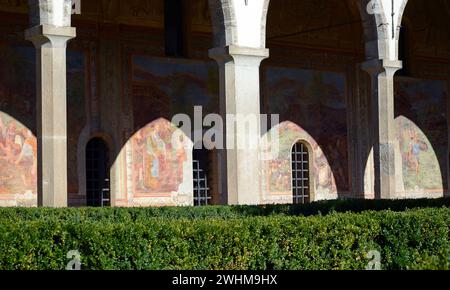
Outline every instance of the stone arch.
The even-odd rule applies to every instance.
[[[399,6],[394,7],[396,16],[394,19],[394,23],[387,13],[390,6],[390,1],[380,0],[365,0],[357,2],[363,22],[365,43],[366,43],[366,59],[383,59],[398,60],[398,44],[401,22],[405,8],[407,4],[408,0],[400,0],[402,1]],[[392,37],[392,25],[394,25],[394,37]],[[370,6],[372,5],[376,5],[377,2],[379,6]],[[374,9],[370,7],[376,7]]]
[[[213,26],[215,47],[223,47],[231,45],[246,46],[258,48],[264,48],[266,40],[266,33],[265,33],[267,13],[269,6],[270,0],[256,1],[245,1],[237,2],[237,0],[209,0]],[[259,17],[251,28],[256,30],[250,32],[244,30],[245,26],[243,21],[248,21],[249,18],[241,14],[244,10],[242,6],[250,6],[247,8],[252,10],[254,15],[258,15]],[[246,41],[247,37],[257,34],[260,38],[251,43]]]
[[[215,47],[223,47],[232,44],[236,42],[237,34],[237,26],[236,19],[234,11],[233,0],[209,0],[209,3],[211,12],[213,28],[214,38],[214,43]]]

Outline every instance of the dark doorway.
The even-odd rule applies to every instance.
[[[110,183],[109,160],[109,148],[101,138],[93,138],[88,142],[86,149],[86,182],[87,206],[96,207],[110,206],[111,203],[110,198]]]

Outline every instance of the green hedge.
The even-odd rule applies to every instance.
[[[127,222],[145,221],[152,217],[183,219],[219,218],[224,219],[248,217],[283,215],[286,216],[301,216],[324,215],[336,212],[349,212],[358,213],[370,210],[375,211],[389,210],[400,212],[410,209],[429,208],[450,207],[450,198],[442,198],[440,199],[391,200],[361,200],[357,199],[347,200],[325,201],[302,205],[278,205],[256,206],[219,206],[197,207],[127,208],[78,208],[58,209],[58,210],[43,208],[0,208],[0,219],[6,219],[15,221],[43,219],[74,220],[83,221],[87,220],[96,221]]]
[[[448,207],[438,209],[409,210],[404,212],[382,211],[371,211],[360,213],[331,213],[325,216],[302,217],[277,215],[256,217],[229,217],[224,219],[219,216],[222,211],[216,208],[218,217],[206,219],[149,217],[145,219],[130,220],[128,215],[118,219],[117,214],[134,212],[109,209],[112,215],[105,219],[107,210],[100,211],[85,209],[79,210],[91,218],[81,221],[74,210],[18,210],[14,211],[24,214],[20,218],[7,216],[14,209],[3,209],[0,221],[0,269],[64,269],[69,260],[65,257],[70,250],[80,251],[83,269],[242,269],[364,269],[369,261],[366,256],[369,251],[376,250],[382,254],[382,269],[449,269],[450,244],[449,239],[450,212]],[[68,212],[71,216],[61,219]],[[52,213],[44,219],[42,215]],[[231,209],[225,206],[224,211]]]

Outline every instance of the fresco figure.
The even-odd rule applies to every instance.
[[[133,150],[133,160],[135,192],[138,194],[158,194],[175,192],[183,181],[184,175],[184,165],[188,158],[187,146],[182,146],[172,144],[172,137],[174,133],[178,129],[165,119],[157,119],[138,131],[131,139]],[[179,141],[183,144],[187,142],[186,137]]]

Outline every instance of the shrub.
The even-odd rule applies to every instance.
[[[69,220],[74,220],[83,221],[87,220],[96,221],[109,221],[114,222],[145,221],[151,218],[155,217],[175,219],[190,219],[213,218],[224,219],[263,216],[285,215],[283,216],[302,216],[325,215],[336,212],[349,212],[358,213],[370,210],[375,211],[389,210],[399,212],[409,209],[445,207],[450,207],[450,198],[435,199],[397,200],[341,200],[316,202],[311,204],[299,205],[277,205],[255,206],[219,206],[197,207],[163,207],[159,208],[155,207],[145,208],[74,208],[60,209],[56,210],[47,208],[0,208],[0,219],[7,219],[12,221],[46,219]]]
[[[1,210],[0,227],[0,269],[64,269],[68,262],[66,255],[70,250],[79,250],[83,269],[172,269],[181,270],[226,269],[230,270],[241,269],[292,269],[364,269],[368,263],[367,252],[375,250],[381,253],[382,269],[449,269],[449,237],[450,215],[449,208],[408,210],[404,212],[384,211],[370,211],[359,213],[330,213],[325,216],[300,217],[272,213],[289,213],[288,206],[278,208],[274,207],[261,216],[250,216],[232,207],[201,209],[184,209],[64,209],[60,210],[40,209],[11,209]],[[10,216],[15,211],[19,216]],[[199,214],[203,210],[208,215]]]

